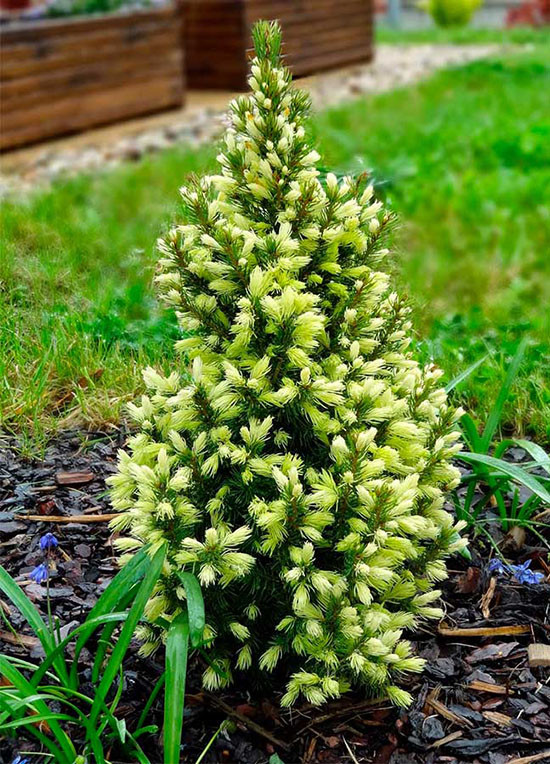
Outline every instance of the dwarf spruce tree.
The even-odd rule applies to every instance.
[[[446,577],[444,557],[462,545],[450,515],[443,510],[444,491],[457,484],[458,472],[449,462],[457,450],[456,411],[448,406],[435,367],[422,369],[409,353],[409,309],[379,268],[387,252],[380,245],[389,219],[365,182],[328,175],[322,186],[316,166],[319,157],[306,141],[307,94],[294,88],[280,58],[281,36],[277,25],[261,23],[254,30],[256,54],[249,83],[252,93],[231,103],[231,121],[219,156],[220,174],[199,179],[182,189],[183,218],[161,242],[157,285],[164,302],[174,308],[185,337],[176,344],[182,355],[181,370],[164,377],[150,368],[143,373],[149,392],[130,411],[140,430],[120,455],[119,472],[112,478],[113,504],[123,513],[114,525],[129,534],[117,543],[128,554],[147,542],[152,553],[165,544],[168,560],[147,611],[149,623],[142,631],[146,651],[159,645],[164,625],[186,606],[178,571],[193,571],[202,582],[207,612],[206,640],[211,658],[203,680],[211,688],[229,682],[237,669],[284,673],[288,685],[283,703],[291,704],[300,694],[316,705],[356,685],[406,705],[409,695],[395,684],[403,674],[423,667],[401,634],[421,619],[440,617],[434,583]]]

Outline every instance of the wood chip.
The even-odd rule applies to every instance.
[[[79,485],[88,483],[94,480],[96,477],[95,473],[88,471],[77,471],[65,472],[61,471],[56,473],[55,479],[58,485]]]
[[[466,662],[472,664],[490,661],[499,661],[503,658],[506,658],[513,653],[519,646],[518,642],[512,641],[514,642],[493,643],[477,648],[469,655],[465,657]]]
[[[494,596],[496,589],[496,577],[492,577],[487,590],[481,599],[481,607],[483,615],[485,619],[490,619],[490,605]]]
[[[540,752],[536,754],[530,755],[524,757],[516,758],[508,760],[507,764],[530,764],[537,761],[542,761],[547,758],[550,759],[550,749],[545,750],[547,751]]]
[[[31,636],[14,634],[8,631],[0,631],[0,640],[10,644],[23,646],[28,648],[32,648],[36,647],[40,644],[40,640],[38,638]]]
[[[533,643],[528,646],[528,662],[531,667],[550,667],[550,645],[539,643]]]
[[[438,714],[449,721],[460,726],[473,728],[475,725],[469,720],[455,713],[446,707],[443,703],[436,699],[428,697],[427,702],[432,708]]]
[[[500,694],[504,695],[508,694],[512,695],[514,690],[510,690],[505,686],[500,685],[482,681],[480,680],[474,680],[466,686],[469,688],[478,691],[496,694]]]
[[[505,714],[497,712],[491,711],[485,711],[481,713],[484,717],[493,723],[503,727],[508,727],[512,726],[512,719]]]
[[[448,735],[445,737],[438,740],[430,745],[429,748],[438,748],[447,744],[462,737],[464,732],[458,731]]]
[[[51,515],[16,515],[15,518],[19,520],[26,520],[30,522],[63,523],[88,523],[109,522],[115,518],[119,517],[120,513],[104,513],[106,514],[87,515],[85,514],[69,516]]]
[[[443,636],[450,637],[469,637],[500,636],[525,634],[531,632],[531,627],[526,624],[524,625],[519,624],[515,625],[492,627],[478,627],[464,628],[458,627],[454,628],[443,625],[438,626],[438,633]]]

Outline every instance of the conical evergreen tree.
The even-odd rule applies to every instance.
[[[174,572],[185,569],[198,575],[204,590],[212,661],[203,678],[210,689],[230,680],[233,672],[253,666],[269,673],[278,665],[288,681],[284,703],[290,704],[301,694],[316,705],[352,686],[362,686],[404,705],[411,698],[394,683],[403,673],[423,668],[401,633],[422,618],[440,617],[434,583],[446,577],[444,557],[462,545],[450,515],[443,510],[444,491],[457,484],[458,472],[449,462],[458,449],[454,425],[460,413],[448,406],[435,367],[421,369],[408,351],[409,311],[379,267],[387,252],[380,245],[389,219],[365,182],[328,175],[323,186],[304,130],[309,106],[307,94],[292,87],[290,74],[281,64],[279,26],[260,22],[254,31],[256,53],[249,82],[252,93],[231,103],[231,125],[225,135],[219,175],[205,177],[183,188],[184,218],[160,243],[160,272],[156,280],[162,299],[175,309],[186,338],[176,343],[191,371],[163,377],[150,368],[143,373],[149,392],[130,412],[140,428],[120,457],[118,474],[112,478],[114,506],[124,512],[114,525],[130,534],[117,543],[128,554],[148,542],[152,553],[165,543],[168,561],[146,613],[151,624],[141,629],[146,649],[153,649],[163,636],[157,619],[170,620],[185,607],[185,593]]]

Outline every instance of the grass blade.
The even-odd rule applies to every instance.
[[[483,447],[482,452],[487,453],[501,418],[504,405],[509,396],[513,384],[522,362],[528,339],[524,337],[520,343],[508,369],[505,380],[500,390],[496,401],[488,417],[481,439]]]
[[[38,610],[26,595],[21,588],[4,568],[0,565],[0,590],[11,600],[14,605],[20,612],[31,627],[35,635],[40,641],[46,655],[52,653],[55,649],[56,645],[52,634],[43,620]],[[55,661],[55,668],[61,681],[68,681],[68,671],[62,655],[57,655]]]
[[[117,675],[137,625],[142,615],[145,606],[161,571],[165,556],[165,550],[162,546],[148,563],[148,568],[144,578],[138,589],[133,603],[111,656],[108,662],[96,692],[90,714],[90,721],[95,724],[102,708],[104,702],[114,680]]]
[[[455,377],[446,385],[445,390],[447,394],[453,390],[473,373],[487,358],[489,354],[486,354],[481,358],[476,361],[469,366],[463,371]]]
[[[166,676],[164,722],[164,764],[179,764],[185,694],[185,686],[189,640],[189,625],[187,613],[181,613],[174,619],[168,633],[166,647]]]
[[[179,572],[178,575],[185,589],[187,601],[187,609],[190,639],[192,647],[197,647],[202,644],[205,625],[205,613],[204,602],[200,585],[198,580],[193,574],[186,572]]]
[[[527,472],[517,465],[493,457],[485,454],[479,454],[467,452],[461,452],[459,456],[460,460],[473,464],[480,464],[491,467],[500,473],[523,485],[534,493],[544,502],[550,505],[550,494],[536,478],[536,477]]]

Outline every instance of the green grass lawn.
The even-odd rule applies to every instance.
[[[542,443],[550,441],[550,205],[548,195],[550,184],[550,53],[537,44],[520,53],[443,72],[416,87],[358,101],[316,116],[313,128],[327,165],[344,172],[372,168],[388,204],[400,215],[393,260],[396,276],[416,307],[417,351],[445,368],[451,377],[488,352],[489,358],[461,389],[462,399],[481,419],[496,395],[506,365],[522,335],[532,339],[517,386],[505,412],[504,426],[533,435]],[[176,331],[172,317],[159,310],[150,286],[155,261],[154,240],[177,214],[177,190],[189,172],[214,168],[214,147],[194,151],[174,149],[104,174],[62,181],[26,201],[3,204],[3,255],[0,259],[0,394],[1,426],[7,431],[20,433],[29,448],[39,447],[59,427],[80,424],[97,425],[120,420],[125,402],[141,391],[140,369],[148,363],[168,368],[174,361],[171,346]]]
[[[411,29],[403,29],[393,28],[386,24],[377,24],[375,29],[376,41],[380,43],[392,43],[396,44],[407,43],[429,43],[480,44],[493,43],[517,45],[524,44],[550,45],[550,27],[537,27],[521,26],[509,28],[478,28],[470,26],[442,28],[432,25],[425,28]]]

